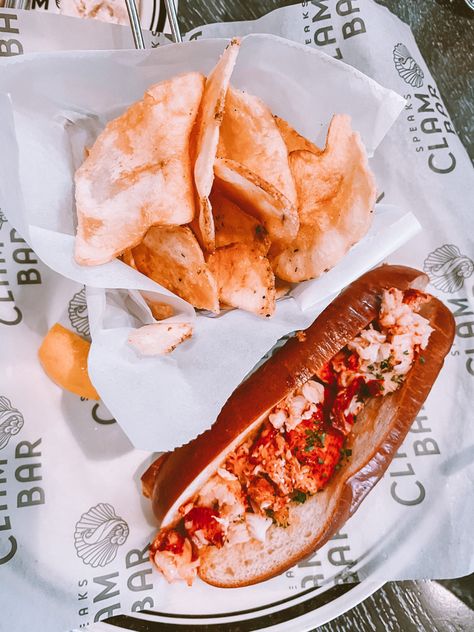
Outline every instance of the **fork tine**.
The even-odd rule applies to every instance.
[[[5,8],[20,9],[30,9],[31,7],[31,0],[6,0],[5,3]]]
[[[182,38],[178,21],[176,6],[174,0],[165,0],[165,5],[167,14],[171,29],[172,35],[174,42],[182,42]]]
[[[139,15],[137,8],[136,1],[134,0],[126,0],[127,9],[128,13],[133,36],[134,41],[136,49],[145,49],[145,45]]]

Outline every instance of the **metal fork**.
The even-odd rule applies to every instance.
[[[141,49],[145,49],[144,39],[136,3],[136,0],[126,0],[126,3],[130,21],[133,36],[136,48]],[[165,0],[165,6],[172,33],[173,40],[176,42],[182,42],[182,37],[180,31],[177,15],[176,6],[174,0]]]
[[[182,37],[180,31],[178,20],[177,13],[176,5],[174,0],[165,0],[165,6],[171,29],[172,35],[174,42],[182,42]]]
[[[136,0],[125,0],[135,45],[137,49],[144,49],[145,45],[137,7]],[[174,0],[165,0],[165,6],[172,33],[173,40],[176,42],[182,42],[182,37],[180,31],[177,14],[176,6]],[[5,8],[26,9],[31,9],[31,0],[5,0]]]

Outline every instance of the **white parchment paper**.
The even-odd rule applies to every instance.
[[[3,65],[0,85],[4,123],[0,139],[6,151],[0,157],[0,168],[8,177],[1,189],[9,220],[22,233],[43,262],[56,271],[92,288],[88,295],[92,340],[89,368],[91,378],[103,400],[137,448],[161,450],[170,449],[193,438],[209,426],[234,388],[280,337],[312,323],[319,305],[371,266],[379,262],[419,231],[419,223],[408,210],[377,206],[372,230],[327,277],[300,285],[292,297],[279,303],[276,313],[269,321],[239,310],[225,312],[217,318],[196,314],[194,337],[167,357],[140,359],[127,342],[130,328],[153,321],[144,303],[145,320],[140,324],[124,305],[120,319],[117,299],[105,289],[151,290],[168,297],[170,293],[117,260],[99,267],[78,266],[73,259],[75,212],[72,175],[82,161],[85,146],[89,146],[108,120],[142,95],[148,85],[189,69],[209,73],[228,40],[203,39],[179,45],[162,46],[152,51],[64,52],[16,57]],[[348,112],[372,156],[404,106],[404,100],[353,68],[316,50],[270,35],[251,35],[244,37],[233,78],[233,84],[263,98],[273,111],[289,121],[298,129],[323,146],[328,123],[335,112]],[[192,307],[175,298],[180,308],[175,319],[195,320]],[[34,86],[24,80],[33,74]],[[113,303],[113,320],[108,316]]]
[[[213,614],[258,607],[284,599],[301,599],[300,592],[332,583],[463,576],[474,570],[472,540],[474,467],[472,402],[474,391],[474,249],[469,205],[474,193],[473,168],[456,134],[434,82],[407,27],[374,2],[363,2],[356,14],[340,16],[332,0],[321,15],[317,6],[305,3],[274,12],[256,22],[201,27],[189,37],[242,35],[250,31],[275,33],[309,45],[328,41],[318,48],[353,65],[406,98],[406,109],[380,144],[372,161],[387,209],[376,216],[412,210],[424,229],[388,259],[425,269],[431,279],[430,290],[450,306],[457,320],[457,338],[441,375],[388,472],[343,529],[316,554],[287,573],[261,585],[232,591],[215,589],[198,582],[191,588],[167,585],[148,565],[146,550],[155,528],[148,504],[139,496],[139,477],[153,457],[149,451],[135,450],[104,404],[84,401],[55,387],[43,373],[37,361],[37,350],[47,329],[58,320],[86,337],[90,331],[83,285],[58,274],[41,262],[22,240],[20,232],[31,239],[16,213],[19,233],[0,215],[0,394],[3,406],[0,416],[0,630],[62,630],[93,628],[96,620],[145,608],[176,614]],[[1,100],[0,181],[14,207],[1,209],[11,215],[25,203],[16,184],[14,129],[6,117],[12,114],[9,100]],[[67,47],[69,34],[80,33],[84,48],[100,48],[101,41],[80,21],[43,15],[56,19],[57,31],[49,31],[49,48]],[[101,319],[124,318],[120,300],[130,300],[128,292],[106,292],[107,306],[103,305],[102,278],[95,288],[90,282],[89,300],[100,327]],[[32,53],[38,38],[29,14],[15,13],[19,32],[10,35]],[[71,238],[66,229],[61,242],[56,235],[43,236],[48,261],[64,260]],[[53,154],[46,145],[41,164],[30,163],[31,170],[40,169],[42,179],[51,177]],[[40,90],[47,73],[37,80],[24,68],[32,93]],[[87,557],[94,539],[106,554],[101,559]],[[106,346],[121,331],[106,328],[100,344]],[[404,212],[392,232],[403,236]],[[320,283],[338,284],[330,272]],[[105,26],[113,39],[121,27]],[[208,383],[205,391],[212,393],[215,385]],[[68,85],[74,93],[74,73]],[[313,627],[321,623],[315,611]],[[323,295],[331,291],[327,286],[319,289]],[[92,530],[85,539],[84,524]],[[0,67],[0,84],[6,68]],[[25,111],[29,111],[25,86]],[[44,90],[45,104],[51,96]]]

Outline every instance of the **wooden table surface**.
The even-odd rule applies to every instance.
[[[473,137],[474,117],[474,11],[468,8],[463,0],[377,0],[410,25],[423,55],[434,76],[456,128],[470,156],[474,161],[474,141]],[[457,580],[417,582],[411,581],[389,583],[357,607],[322,627],[317,628],[317,632],[474,632],[474,580],[474,576]],[[180,0],[179,16],[180,24],[183,33],[204,23],[252,19],[257,18],[276,8],[293,4],[292,0]]]

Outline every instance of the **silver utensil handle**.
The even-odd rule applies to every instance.
[[[167,14],[171,29],[172,35],[174,42],[182,42],[182,38],[178,21],[176,6],[174,0],[165,0],[165,5]]]
[[[5,8],[20,9],[30,9],[31,7],[31,0],[6,0],[5,3]]]
[[[145,45],[139,16],[137,6],[135,0],[126,0],[126,4],[133,36],[134,41],[136,49],[145,49]]]

